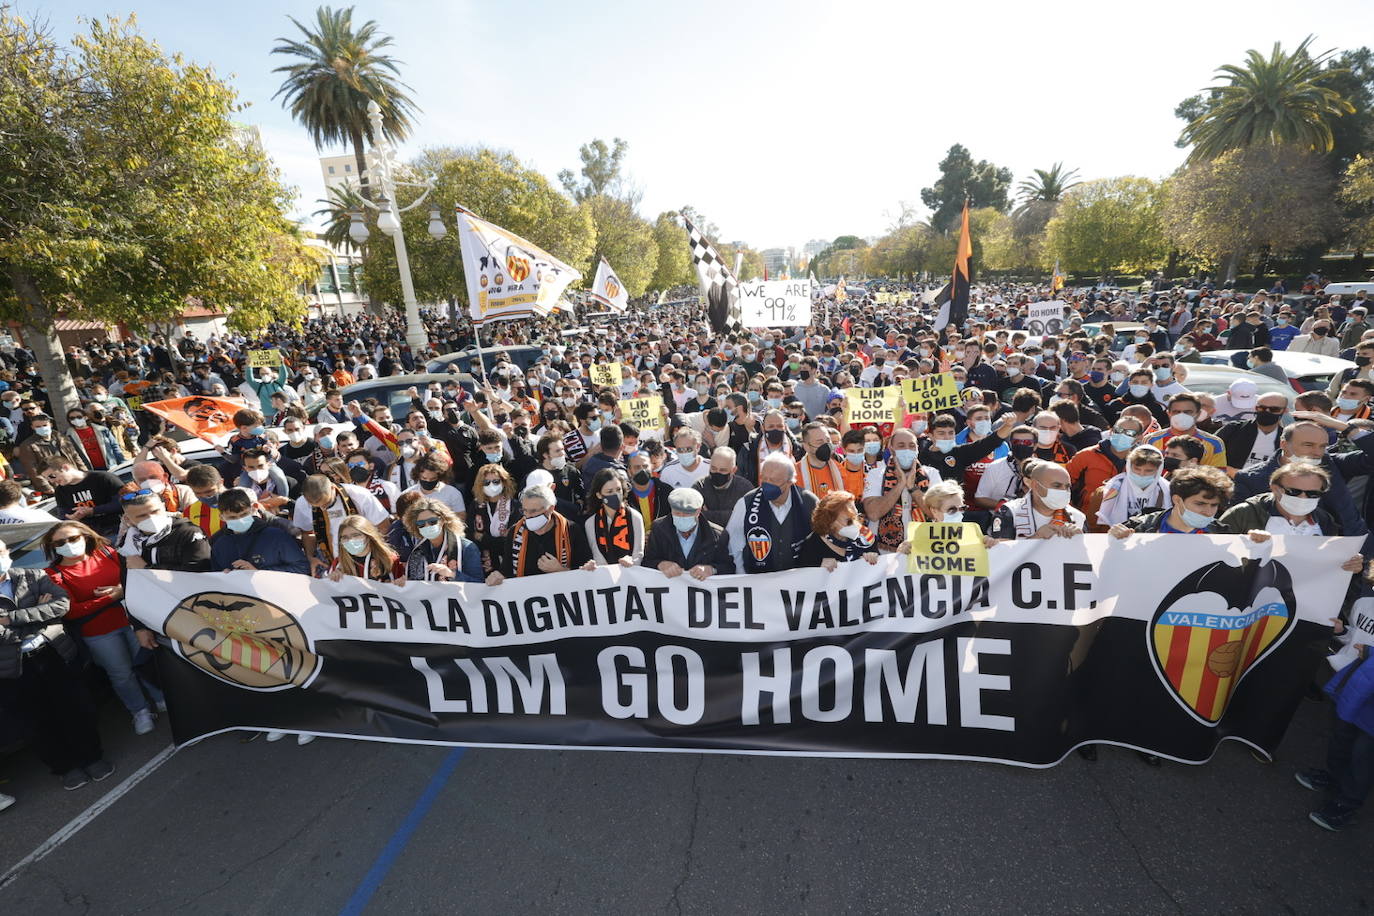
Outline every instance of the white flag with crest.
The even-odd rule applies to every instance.
[[[594,300],[619,313],[623,313],[627,310],[628,294],[622,282],[614,272],[606,260],[602,258],[599,263],[591,290],[591,295]]]
[[[581,276],[579,272],[526,239],[460,209],[457,218],[472,321],[479,324],[485,321],[549,315],[555,308],[565,289]]]

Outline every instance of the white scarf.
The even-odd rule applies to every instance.
[[[1097,518],[1097,523],[1109,526],[1124,523],[1129,517],[1171,506],[1169,483],[1160,475],[1148,488],[1142,490],[1131,483],[1124,472],[1110,479],[1104,486],[1104,492]]]

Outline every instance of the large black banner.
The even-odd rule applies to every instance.
[[[1309,679],[1350,576],[1338,570],[1357,539],[1281,538],[1262,548],[1232,538],[1154,536],[1119,542],[1093,537],[1008,543],[992,549],[988,578],[907,574],[904,557],[775,575],[668,579],[653,570],[611,568],[509,581],[497,587],[412,583],[400,589],[350,580],[334,583],[275,573],[131,574],[131,609],[167,636],[172,651],[161,652],[177,742],[233,728],[269,728],[385,740],[481,745],[696,750],[856,756],[953,757],[1050,766],[1083,742],[1112,742],[1192,763],[1208,759],[1221,739],[1236,738],[1269,752],[1278,743]]]

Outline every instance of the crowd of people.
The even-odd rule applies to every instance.
[[[353,382],[423,371],[426,359],[471,344],[471,332],[427,314],[430,348],[412,353],[399,316],[328,318],[251,334],[157,336],[87,344],[66,354],[80,400],[54,403],[42,389],[32,355],[20,348],[0,349],[0,439],[9,458],[0,487],[0,523],[53,523],[41,539],[47,569],[18,569],[0,552],[0,706],[29,724],[38,753],[69,790],[108,776],[93,707],[71,662],[85,657],[104,671],[139,735],[151,731],[165,702],[145,661],[158,643],[123,607],[126,570],[265,570],[401,584],[412,581],[482,583],[620,564],[696,579],[865,562],[906,549],[910,521],[974,522],[990,548],[1005,540],[1150,533],[1368,537],[1374,524],[1373,332],[1362,294],[1352,300],[1214,288],[1064,291],[1065,320],[1048,336],[1027,333],[1027,306],[1051,296],[1045,287],[988,284],[975,290],[967,322],[939,328],[919,286],[886,283],[885,298],[850,284],[846,301],[817,304],[817,322],[805,328],[712,330],[699,300],[651,302],[579,328],[568,315],[503,323],[483,331],[490,364],[474,356],[388,400],[349,397]],[[1354,364],[1325,390],[1261,395],[1249,376],[1216,395],[1188,388],[1200,352],[1241,349],[1253,371],[1272,375],[1275,349],[1348,355]],[[1349,825],[1374,780],[1374,699],[1365,698],[1358,721],[1339,719],[1328,765],[1298,780],[1329,795],[1312,819],[1331,830]],[[242,397],[231,435],[210,461],[191,461],[144,402],[194,395]],[[961,402],[945,410],[855,426],[846,421],[850,393],[943,371],[951,374]],[[620,402],[649,394],[662,398],[663,415],[639,427],[626,420]],[[278,350],[277,367],[247,369],[248,350]],[[595,385],[594,366],[619,363],[619,385]],[[1114,322],[1141,324],[1123,350],[1114,349]],[[521,344],[536,347],[534,360],[507,362],[500,354]],[[1373,541],[1340,568],[1361,574]],[[1331,608],[1339,633],[1348,609]]]

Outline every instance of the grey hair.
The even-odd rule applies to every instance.
[[[543,500],[548,507],[552,507],[556,506],[557,500],[556,496],[552,488],[546,485],[536,485],[526,487],[520,494],[520,500],[535,498]]]

